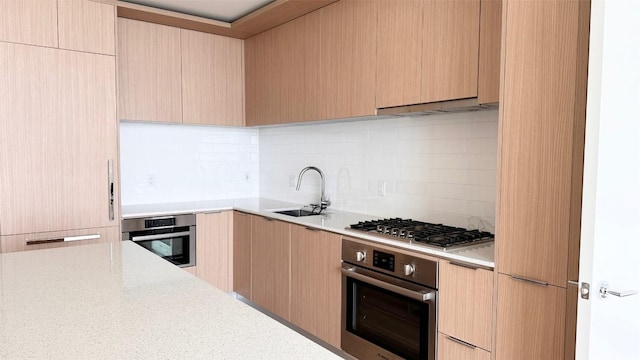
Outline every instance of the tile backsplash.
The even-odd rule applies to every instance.
[[[493,109],[480,111],[340,123],[313,124],[260,129],[259,153],[260,161],[260,196],[302,203],[318,203],[320,195],[320,178],[316,172],[309,171],[303,177],[300,191],[294,190],[299,171],[306,166],[317,166],[325,173],[326,191],[332,203],[332,208],[348,211],[361,212],[384,217],[404,217],[459,226],[478,226],[481,220],[486,228],[492,231],[495,217],[498,111]]]
[[[495,215],[498,110],[493,110],[345,122],[315,123],[259,128],[241,128],[121,122],[120,131],[122,205],[254,197],[258,196],[300,203],[318,203],[320,195],[320,176],[311,170],[305,174],[299,191],[295,190],[298,174],[304,166],[317,166],[325,173],[326,191],[333,204],[330,208],[363,213],[384,217],[404,217],[465,227],[483,225],[492,232]]]
[[[259,181],[258,129],[226,127],[216,127],[130,122],[120,122],[121,189],[123,205],[222,199],[233,198],[258,197]]]

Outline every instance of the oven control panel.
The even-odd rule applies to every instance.
[[[343,262],[383,273],[424,285],[436,289],[438,285],[438,262],[434,258],[433,260],[419,256],[414,256],[405,252],[397,252],[392,249],[379,247],[373,244],[343,238],[342,245],[342,258]]]

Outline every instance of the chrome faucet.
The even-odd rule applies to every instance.
[[[331,205],[331,201],[326,198],[325,191],[325,180],[323,172],[318,168],[314,166],[309,166],[304,168],[303,168],[299,174],[298,179],[296,190],[299,191],[301,184],[302,178],[305,172],[309,170],[314,170],[318,172],[321,178],[322,183],[321,186],[321,196],[319,204],[310,204],[314,211],[319,207],[319,213]]]

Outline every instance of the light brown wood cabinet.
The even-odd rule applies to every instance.
[[[252,216],[246,213],[235,211],[233,215],[233,261],[232,265],[233,269],[233,291],[250,300],[251,300],[251,255],[252,251],[251,246],[251,221]]]
[[[290,225],[287,223],[259,216],[251,216],[251,300],[261,307],[288,321],[290,318],[289,314],[290,304]]]
[[[58,47],[58,21],[57,0],[4,0],[0,2],[0,41],[12,42],[39,46],[54,47]]]
[[[112,227],[61,231],[14,235],[0,236],[0,249],[2,253],[44,249],[93,244],[107,242],[117,242],[121,240],[121,235],[118,225]],[[67,241],[63,241],[66,237]]]
[[[575,346],[575,338],[565,337],[565,325],[568,303],[578,301],[575,297],[566,300],[567,280],[577,280],[578,269],[585,117],[590,1],[558,1],[528,2],[505,0],[503,4],[503,47],[499,132],[501,146],[498,171],[500,188],[497,201],[496,270],[499,274],[497,298],[496,359],[562,359],[567,351]],[[537,281],[545,286],[514,280],[511,276]]]
[[[133,20],[118,18],[118,115],[121,120],[159,121],[164,122],[182,122],[180,29],[172,27]]]
[[[110,55],[115,55],[115,28],[116,18],[115,7],[112,5],[86,0],[58,0],[59,47],[65,49],[95,53]]]
[[[485,104],[498,103],[500,92],[500,60],[501,46],[502,24],[502,0],[481,0],[480,17],[479,61],[478,86],[478,104]]]
[[[493,289],[494,273],[488,270],[462,265],[449,261],[441,260],[439,270],[439,312],[438,331],[488,351],[491,351],[493,302]]]
[[[242,40],[194,31],[181,29],[182,74],[182,92],[183,122],[191,124],[225,125],[244,126],[244,111],[243,44]]]
[[[378,18],[378,26],[376,102],[377,108],[477,97],[480,8],[480,0],[446,1],[409,1],[394,0],[381,2]]]
[[[341,327],[341,236],[316,229],[312,229],[297,225],[291,225],[291,298],[290,321],[296,325],[335,347],[340,349]]]
[[[233,272],[231,262],[233,257],[232,248],[233,232],[232,213],[228,211],[215,213],[202,213],[196,215],[196,275],[216,287],[226,292],[231,291],[233,281],[232,276]]]
[[[0,137],[0,211],[1,235],[23,234],[67,230],[111,227],[119,225],[119,194],[114,186],[113,218],[110,213],[108,161],[113,160],[113,180],[118,181],[115,71],[115,57],[78,52],[8,43],[0,43],[0,83],[4,84],[0,89],[0,133],[11,135]]]
[[[491,356],[491,353],[478,347],[471,346],[460,342],[456,339],[440,332],[438,340],[438,360],[490,360]]]

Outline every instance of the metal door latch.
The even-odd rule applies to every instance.
[[[573,286],[580,287],[580,294],[581,298],[587,300],[589,299],[590,291],[590,284],[585,282],[579,283],[578,281],[574,281],[570,280],[569,282],[568,280],[568,284]]]

